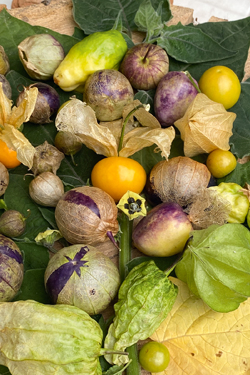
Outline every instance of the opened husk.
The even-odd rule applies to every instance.
[[[205,94],[199,93],[189,106],[185,114],[181,119],[177,120],[174,124],[179,130],[181,134],[181,138],[184,142],[184,152],[185,156],[192,157],[204,153],[209,153],[216,149],[229,150],[229,140],[232,134],[233,123],[236,117],[236,114],[225,110],[224,106],[209,99]]]

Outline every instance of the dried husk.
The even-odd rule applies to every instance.
[[[104,242],[108,239],[109,235],[115,236],[120,228],[117,219],[118,209],[112,197],[101,189],[89,186],[82,186],[77,188],[72,189],[65,193],[58,203],[55,210],[55,217],[58,228],[65,239],[72,244],[90,244],[94,245],[100,242]]]
[[[118,156],[118,147],[121,134],[122,125],[129,112],[140,104],[140,101],[136,100],[129,105],[124,107],[123,113],[123,117],[119,120],[112,122],[102,122],[99,124],[96,118],[95,113],[87,104],[73,97],[59,112],[56,118],[55,124],[58,131],[66,131],[74,133],[87,147],[93,150],[97,153],[107,157],[114,156]],[[119,152],[120,156],[128,157],[145,147],[148,147],[154,144],[157,145],[156,152],[161,152],[161,155],[167,159],[169,155],[172,142],[175,136],[175,131],[173,127],[165,129],[161,128],[160,124],[157,119],[144,108],[139,108],[133,115],[132,119],[128,123],[128,129],[125,129],[125,134],[121,150]]]
[[[4,49],[4,47],[0,45],[0,74],[5,75],[9,72],[10,68],[9,59]]]
[[[32,90],[26,91],[22,101],[18,107],[12,106],[12,101],[4,94],[1,81],[0,83],[0,124],[3,126],[0,130],[0,139],[6,143],[9,148],[15,150],[17,153],[17,158],[21,163],[30,168],[32,167],[34,154],[35,154],[35,148],[22,133],[18,130],[22,124],[28,121],[34,109],[38,93],[38,89],[34,87]]]
[[[162,202],[175,202],[183,207],[191,204],[195,199],[199,189],[207,187],[211,176],[211,174],[205,164],[196,161],[188,157],[182,156],[170,158],[168,161],[164,160],[157,163],[151,170],[149,178],[152,189],[155,194],[159,196]]]
[[[24,233],[26,226],[26,218],[18,211],[9,209],[4,212],[0,217],[0,233],[8,237],[9,237],[13,238],[18,237]]]
[[[210,100],[205,94],[198,93],[195,98],[189,106],[183,117],[175,122],[174,124],[179,130],[181,134],[181,138],[184,142],[184,156],[192,157],[204,153],[209,153],[216,149],[226,150],[230,150],[229,140],[232,134],[233,123],[236,117],[235,113],[226,111],[223,105]]]
[[[55,147],[47,142],[46,140],[44,143],[36,147],[33,162],[32,169],[31,169],[35,176],[44,172],[53,172],[55,175],[61,164],[61,161],[64,159],[65,155]]]
[[[5,192],[8,186],[9,182],[9,173],[6,167],[0,162],[0,196],[2,196]]]
[[[62,180],[58,176],[51,172],[43,172],[35,177],[29,184],[29,192],[31,199],[40,205],[45,206],[52,207],[56,207],[57,203],[64,193],[64,186]]]
[[[224,199],[219,195],[215,192],[206,188],[202,188],[204,189],[200,189],[193,204],[189,208],[189,213],[188,215],[189,219],[192,223],[194,229],[205,229],[214,224],[222,225],[227,223],[227,219],[229,214],[231,210],[231,203]]]

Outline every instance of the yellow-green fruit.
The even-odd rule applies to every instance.
[[[88,76],[94,73],[95,71],[103,69],[113,69],[118,70],[121,61],[127,50],[127,45],[125,40],[120,32],[116,30],[108,30],[110,31],[98,32],[91,34],[73,46],[58,67],[54,73],[54,81],[59,87],[65,91],[71,91],[77,89],[78,91],[82,91],[83,86]]]

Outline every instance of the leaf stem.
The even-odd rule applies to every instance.
[[[184,73],[189,79],[192,84],[199,93],[201,93],[201,91],[197,84],[196,83],[191,75],[188,71],[184,71]]]
[[[141,104],[137,106],[131,110],[125,118],[123,123],[121,133],[118,149],[118,155],[122,148],[124,135],[125,131],[125,128],[128,121],[130,117],[134,112],[140,108],[144,107],[143,104]]]

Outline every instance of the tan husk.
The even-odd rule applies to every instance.
[[[56,207],[57,203],[64,193],[64,186],[62,180],[58,176],[51,172],[43,172],[35,177],[29,184],[29,193],[31,198],[38,204],[44,206],[52,207]]]
[[[118,209],[112,197],[101,189],[89,186],[82,186],[77,188],[72,189],[65,193],[58,203],[55,210],[55,217],[58,228],[65,239],[72,244],[90,244],[94,245],[100,242],[105,242],[108,238],[107,233],[111,232],[112,236],[116,235],[119,229],[119,225],[117,219]],[[93,206],[95,206],[95,210],[89,208],[88,203]],[[95,212],[98,211],[99,215]],[[88,202],[86,205],[86,199]]]
[[[181,138],[184,142],[184,152],[185,156],[192,157],[204,153],[209,153],[216,149],[229,150],[229,140],[232,134],[233,123],[236,117],[235,113],[226,111],[223,105],[210,100],[205,94],[198,93],[195,98],[189,106],[185,114],[181,119],[177,120],[174,124],[179,130],[181,134]]]
[[[133,101],[130,105],[124,107],[123,116],[120,120],[109,122],[104,122],[98,123],[96,117],[95,113],[89,105],[77,99],[72,98],[69,103],[64,106],[59,112],[56,118],[55,124],[58,131],[66,131],[74,133],[87,147],[93,150],[97,153],[107,157],[114,156],[118,156],[118,146],[121,134],[122,125],[125,118],[131,110],[141,104],[138,100]],[[119,153],[120,156],[128,157],[145,147],[155,144],[157,147],[155,151],[160,153],[167,159],[169,155],[172,142],[175,136],[175,131],[173,127],[163,129],[157,119],[144,108],[139,108],[128,123],[129,131],[125,129],[125,136],[123,140],[122,148]],[[134,121],[135,117],[138,121]]]
[[[214,191],[206,188],[198,190],[195,200],[192,205],[188,208],[189,216],[188,214],[189,219],[192,223],[194,229],[205,229],[214,224],[222,225],[226,223],[229,214],[231,210],[231,203],[224,199]]]
[[[55,175],[61,164],[61,161],[64,159],[65,155],[55,147],[47,142],[46,140],[44,143],[40,145],[35,148],[35,152],[33,160],[32,172],[36,175],[37,175],[44,172],[53,172]]]
[[[191,204],[196,199],[197,191],[202,188],[207,186],[210,180],[211,174],[205,164],[196,161],[188,157],[179,156],[171,158],[167,162],[166,160],[158,162],[153,168],[150,173],[150,182],[153,190],[160,198],[164,202],[175,202],[182,206],[186,206]]]
[[[24,122],[28,121],[34,109],[38,93],[38,89],[34,87],[29,91],[25,90],[23,99],[18,107],[14,106],[12,107],[13,103],[3,92],[2,84],[0,81],[0,122],[1,126],[0,131],[0,139],[6,143],[9,148],[17,152],[17,159],[23,164],[31,168],[33,163],[33,159],[35,151],[35,148],[22,133],[18,130]]]
[[[2,196],[5,192],[8,186],[9,182],[9,173],[6,167],[0,162],[0,196]]]

